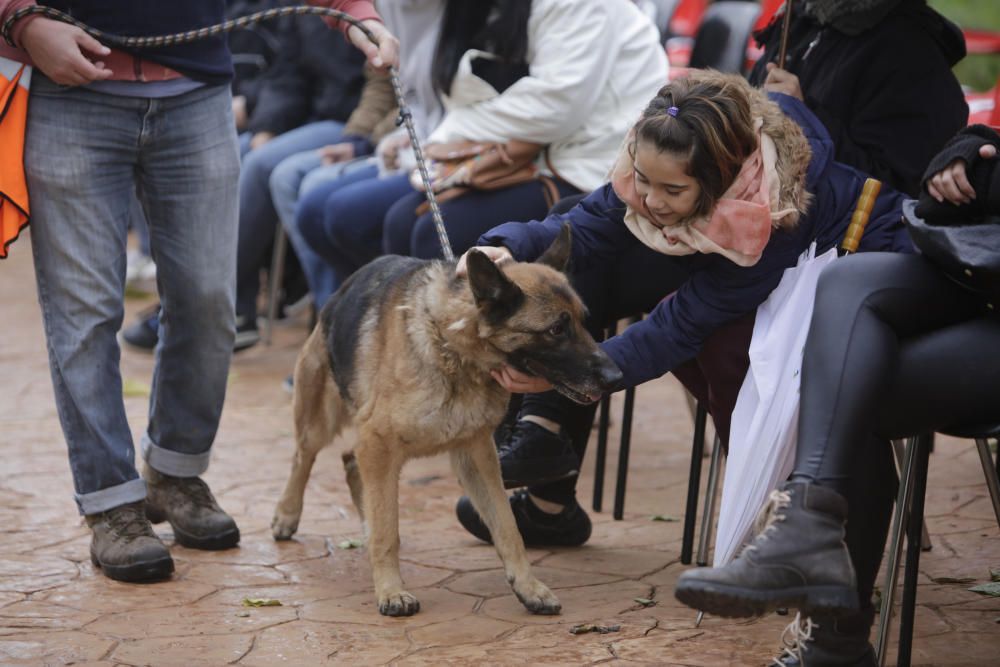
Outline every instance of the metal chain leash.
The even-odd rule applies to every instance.
[[[9,44],[14,45],[10,36],[14,23],[24,17],[35,14],[76,26],[99,41],[111,46],[136,49],[162,47],[188,43],[226,33],[265,21],[288,16],[315,15],[336,19],[357,27],[371,41],[377,45],[378,41],[372,32],[357,19],[343,12],[326,7],[304,6],[286,6],[258,12],[226,21],[220,24],[169,35],[139,37],[112,35],[86,25],[71,16],[50,7],[38,5],[31,5],[15,11],[0,27],[0,32]],[[389,74],[399,111],[398,125],[405,126],[414,152],[418,168],[444,257],[448,262],[455,259],[443,220],[431,183],[425,159],[412,119],[412,113],[405,101],[397,67],[389,67]]]

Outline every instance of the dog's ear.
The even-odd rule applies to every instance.
[[[545,264],[561,272],[565,272],[568,266],[571,252],[572,237],[570,224],[568,222],[563,224],[562,228],[554,241],[536,262]]]
[[[506,319],[521,306],[524,296],[520,288],[505,275],[500,269],[486,254],[474,249],[468,252],[466,262],[468,279],[477,306],[490,322],[500,322]]]

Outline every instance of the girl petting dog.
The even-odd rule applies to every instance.
[[[482,236],[478,248],[496,261],[534,259],[547,247],[565,220],[574,228],[570,278],[589,310],[588,329],[597,338],[608,324],[641,311],[650,314],[601,345],[624,373],[620,388],[632,387],[676,369],[697,357],[708,340],[752,314],[814,241],[817,255],[837,245],[843,237],[867,176],[833,160],[833,145],[825,128],[800,100],[754,89],[740,77],[700,71],[662,88],[630,132],[608,182],[567,212],[538,221],[503,224]],[[511,392],[526,393],[516,429],[534,429],[543,436],[533,442],[550,451],[526,453],[500,442],[501,464],[507,486],[528,485],[510,499],[525,543],[537,545],[582,544],[590,535],[590,521],[575,500],[575,472],[584,453],[595,406],[578,406],[553,393],[546,381],[504,367],[495,373],[496,380]],[[900,220],[904,195],[883,186],[860,244],[860,251],[913,252],[912,244]],[[491,537],[465,497],[457,505],[458,518],[470,532],[487,541]],[[875,574],[868,566],[858,567],[861,599],[869,599]],[[848,519],[861,532],[882,530],[878,521]],[[745,356],[753,319],[745,336],[727,345]],[[848,531],[848,542],[874,538]],[[572,467],[557,469],[570,456]],[[552,466],[539,466],[539,458],[545,458]],[[738,384],[743,374],[730,372]]]

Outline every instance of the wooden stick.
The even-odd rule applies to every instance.
[[[792,0],[785,0],[785,10],[783,20],[779,56],[777,64],[779,68],[784,69],[785,65],[788,39],[792,12]]]

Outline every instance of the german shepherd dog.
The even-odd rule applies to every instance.
[[[419,601],[404,588],[399,569],[398,480],[405,460],[449,451],[453,469],[490,532],[515,595],[532,613],[557,615],[562,607],[553,592],[533,576],[503,485],[492,433],[504,415],[510,395],[489,374],[504,364],[549,380],[559,392],[578,402],[592,402],[621,379],[621,373],[582,326],[585,308],[563,274],[570,254],[570,227],[566,225],[538,262],[497,264],[475,249],[467,254],[467,277],[456,277],[455,264],[387,255],[368,264],[347,280],[322,309],[319,321],[300,354],[295,368],[293,406],[296,448],[291,473],[271,524],[275,540],[288,540],[297,529],[303,505],[303,494],[316,455],[350,422],[357,426],[357,447],[343,456],[352,498],[363,521],[380,614],[406,617],[419,611]]]

